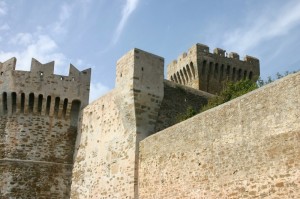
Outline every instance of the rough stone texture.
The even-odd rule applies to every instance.
[[[121,58],[117,63],[117,69],[116,88],[110,93],[95,102],[84,109],[81,131],[78,136],[73,173],[72,188],[71,198],[137,198],[138,193],[137,186],[138,146],[138,142],[145,137],[154,132],[155,123],[163,94],[163,59],[155,55],[137,49],[133,49]]]
[[[138,198],[138,173],[139,141],[156,132],[158,128],[162,129],[174,124],[174,116],[163,121],[170,114],[185,112],[188,105],[200,106],[195,104],[198,99],[200,105],[207,102],[207,99],[212,95],[193,89],[184,87],[178,84],[163,80],[163,58],[143,51],[138,49],[133,49],[121,58],[117,63],[117,69],[116,88],[112,91],[84,109],[81,130],[78,135],[75,156],[71,193],[71,198]],[[174,108],[173,112],[169,111],[167,103],[171,103],[175,106],[185,100],[186,102],[182,109],[178,108]]]
[[[134,178],[136,141],[133,102],[133,97],[118,95],[120,93],[114,90],[85,108],[83,114],[81,129],[78,134],[74,161],[75,159],[73,171],[71,193],[71,198],[134,198]]]
[[[72,164],[54,164],[45,162],[37,161],[28,161],[4,160],[6,161],[0,160],[0,173],[1,171],[0,180],[0,194],[2,199],[11,198],[26,198],[30,199],[34,198],[45,199],[69,198],[69,194],[71,179]]]
[[[300,73],[289,76],[213,109],[200,114],[190,119],[155,134],[140,142],[139,194],[139,198],[245,198],[298,198],[300,194],[300,112]]]
[[[248,56],[245,61],[240,61],[238,55],[233,53],[226,57],[223,49],[215,49],[214,54],[210,53],[207,46],[198,44],[193,47],[168,69],[168,75],[173,82],[163,79],[164,58],[138,49],[131,50],[117,62],[116,88],[109,93],[80,111],[88,102],[90,70],[79,71],[71,65],[69,76],[53,75],[53,63],[42,64],[33,59],[31,71],[15,71],[15,58],[0,64],[0,198],[118,198],[274,198],[295,198],[300,194],[300,176],[299,169],[300,113],[300,73],[293,75],[212,110],[203,113],[172,127],[178,115],[185,112],[189,105],[198,110],[213,95],[196,89],[203,89],[213,93],[222,87],[224,72],[222,65],[236,68],[228,73],[228,78],[235,80],[246,70],[245,76],[259,74],[259,60]],[[211,80],[201,73],[205,59],[210,72],[217,81]],[[182,82],[171,75],[180,72]]]
[[[71,65],[70,68],[69,76],[53,75],[54,66],[54,62],[43,64],[34,59],[32,60],[31,71],[15,71],[16,59],[13,58],[3,63],[0,63],[0,198],[68,198],[70,193],[71,178],[72,170],[74,149],[76,138],[79,113],[80,109],[88,103],[88,99],[90,79],[90,69],[81,72]]]
[[[242,79],[248,78],[256,81],[260,74],[259,67],[259,60],[255,58],[250,56],[246,56],[243,61],[239,60],[239,54],[232,52],[227,55],[223,49],[218,48],[214,49],[213,53],[209,53],[209,47],[205,45],[201,44],[196,44],[189,49],[187,53],[184,53],[178,57],[178,59],[169,64],[167,70],[167,79],[173,81],[177,83],[201,90],[214,94],[218,93],[222,90],[224,82],[229,81],[236,81]]]
[[[164,80],[164,95],[163,100],[160,107],[158,116],[155,128],[155,132],[160,131],[177,123],[178,123],[178,116],[185,113],[189,107],[191,107],[198,112],[202,106],[206,104],[209,98],[213,97],[213,95],[205,92],[188,87],[166,80]]]

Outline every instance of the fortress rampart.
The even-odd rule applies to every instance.
[[[54,67],[54,61],[47,64],[42,64],[33,58],[30,71],[21,71],[15,70],[16,63],[16,59],[13,58],[3,63],[0,63],[0,174],[0,196],[6,198],[68,198],[70,189],[74,147],[77,133],[78,119],[81,108],[87,105],[88,101],[90,78],[90,69],[81,72],[71,65],[70,68],[69,76],[53,75]]]
[[[260,74],[259,67],[259,59],[246,55],[245,60],[240,60],[238,54],[233,52],[227,54],[225,50],[218,48],[214,49],[212,54],[209,51],[209,47],[205,45],[201,44],[196,44],[189,49],[187,53],[180,55],[177,60],[175,60],[167,66],[167,79],[173,81],[177,83],[201,90],[214,94],[218,93],[222,90],[224,82],[229,81],[236,81],[247,78],[256,81]]]
[[[300,194],[300,145],[300,71],[263,87],[229,102],[197,115],[187,120],[148,137],[140,142],[139,191],[139,198],[145,199],[152,198],[168,199],[173,198],[232,198],[236,199],[243,198],[298,198]]]
[[[72,181],[71,198],[138,198],[138,182],[139,142],[150,135],[161,129],[164,129],[176,123],[176,116],[185,112],[187,107],[191,106],[197,109],[207,103],[208,98],[212,97],[213,95],[190,88],[185,87],[163,79],[163,75],[164,59],[158,56],[138,49],[133,49],[118,60],[116,74],[116,88],[107,94],[85,108],[83,112],[82,127],[78,134],[75,154],[75,158]]]
[[[88,102],[90,79],[91,72],[90,69],[79,72],[72,64],[70,67],[69,76],[57,75],[53,74],[54,70],[54,62],[43,64],[32,58],[31,71],[19,71],[15,70],[16,63],[16,59],[13,58],[3,63],[0,63],[0,91],[2,91],[0,97],[0,115],[9,115],[22,113],[23,114],[29,114],[46,116],[61,118],[69,118],[79,112],[80,108],[86,106]],[[77,126],[77,120],[75,116],[73,124]]]
[[[164,61],[162,57],[134,48],[118,60],[116,72],[116,85],[113,90],[92,103],[88,105],[90,70],[79,71],[71,65],[69,76],[53,75],[53,62],[44,65],[33,59],[31,71],[15,71],[15,58],[0,64],[0,198],[71,198],[75,199],[98,198],[236,198],[296,198],[299,194],[299,164],[300,149],[299,147],[300,73],[292,75],[175,125],[177,116],[186,112],[188,107],[198,110],[223,87],[223,81],[247,78],[254,80],[259,73],[259,60],[249,56],[242,62],[237,53],[226,55],[223,49],[215,49],[214,53],[209,53],[208,46],[196,44],[168,69],[169,80],[163,80]]]

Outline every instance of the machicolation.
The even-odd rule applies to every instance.
[[[209,47],[205,45],[201,44],[196,44],[189,49],[187,53],[184,53],[178,57],[178,59],[169,64],[167,70],[167,79],[173,81],[177,83],[201,90],[214,94],[218,93],[223,89],[224,82],[229,81],[236,81],[247,78],[251,80],[256,81],[260,74],[259,63],[258,59],[247,55],[244,60],[240,60],[239,54],[232,52],[227,54],[225,50],[218,48],[214,49],[212,54],[209,51]]]
[[[68,77],[54,74],[54,62],[43,64],[32,58],[31,71],[15,71],[16,61],[15,57],[0,64],[0,198],[70,198],[75,199],[98,198],[106,199],[117,198],[144,199],[157,198],[161,199],[178,198],[297,198],[300,194],[300,146],[300,73],[291,75],[177,124],[177,116],[185,112],[190,107],[197,111],[206,104],[208,100],[221,91],[225,82],[246,79],[256,81],[260,73],[259,60],[248,55],[241,61],[237,53],[227,53],[218,47],[211,53],[206,45],[196,44],[167,66],[167,79],[164,79],[164,58],[139,49],[133,49],[119,59],[116,68],[116,88],[88,105],[91,70],[79,71],[71,64]]]

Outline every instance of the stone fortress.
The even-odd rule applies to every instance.
[[[256,81],[259,74],[259,60],[247,55],[242,62],[237,53],[228,53],[218,48],[211,53],[206,45],[196,44],[168,66],[167,80],[164,80],[164,59],[156,55],[134,48],[117,61],[116,84],[115,89],[88,105],[90,70],[79,71],[71,64],[69,76],[53,75],[54,63],[42,64],[33,59],[30,72],[15,70],[16,60],[13,58],[0,64],[0,185],[0,198],[160,198],[297,198],[300,194],[300,73],[294,74],[177,124],[176,117],[191,107],[198,109],[207,103],[208,99],[221,91],[225,82],[229,80],[234,81],[247,78]]]

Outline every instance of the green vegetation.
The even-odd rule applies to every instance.
[[[199,113],[197,111],[192,108],[194,107],[189,106],[186,111],[185,113],[181,114],[178,115],[176,119],[177,122],[180,122],[185,120]]]
[[[251,91],[263,86],[283,77],[293,73],[294,73],[298,72],[296,71],[292,72],[287,72],[283,75],[279,73],[276,74],[276,78],[274,79],[270,77],[269,76],[267,80],[263,80],[259,77],[256,83],[248,79],[242,80],[235,82],[226,82],[223,90],[219,95],[208,100],[208,103],[199,110],[198,111],[193,109],[193,107],[189,106],[186,111],[186,112],[177,116],[177,122],[180,122],[185,120],[199,113],[199,112],[203,112],[207,110],[222,104],[240,96],[241,96]]]
[[[223,90],[219,95],[208,100],[208,104],[202,107],[201,111],[199,112],[202,112],[212,108],[229,101],[237,97],[238,97],[258,88],[257,84],[254,82],[248,79],[244,80],[242,80],[235,82],[226,82]]]

